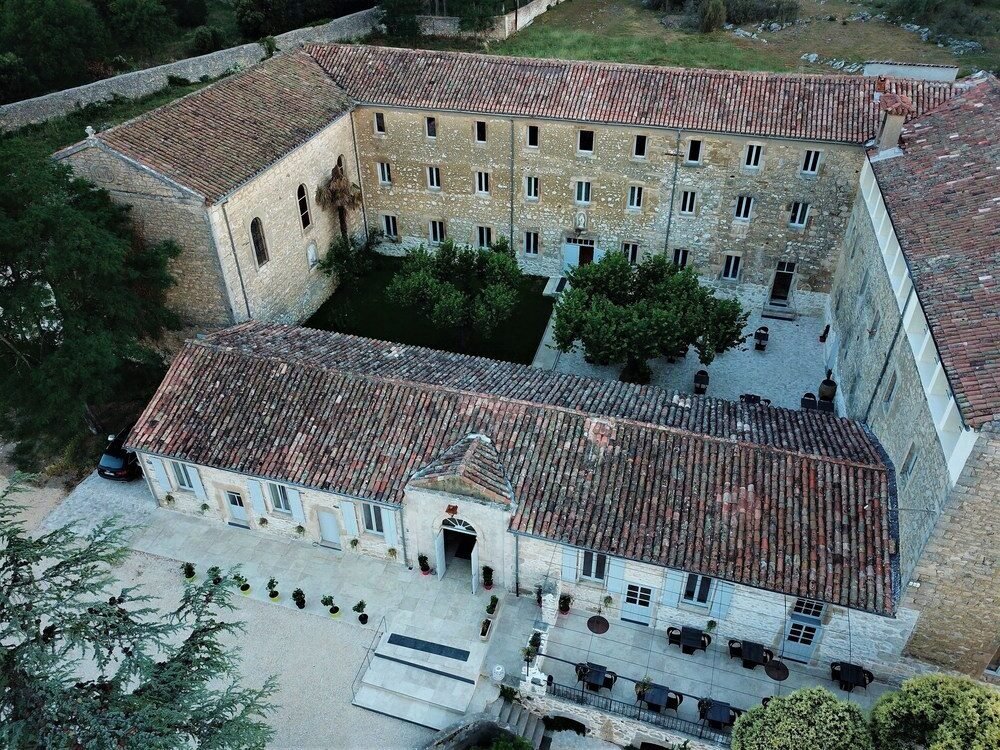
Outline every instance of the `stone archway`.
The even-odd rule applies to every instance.
[[[444,519],[441,523],[436,542],[437,567],[439,578],[443,578],[449,568],[453,568],[454,572],[462,576],[470,576],[473,594],[478,590],[479,582],[478,535],[476,529],[467,521],[453,516]]]

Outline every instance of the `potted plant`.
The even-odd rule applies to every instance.
[[[167,493],[164,498],[165,505],[170,506],[174,505],[175,499],[171,493]]]
[[[340,608],[335,605],[333,595],[324,595],[321,600],[322,605],[327,607],[330,615],[333,619],[339,617],[340,612]]]
[[[429,575],[431,570],[428,561],[428,557],[424,554],[418,554],[418,562],[421,574],[425,576]]]
[[[293,592],[292,597],[296,605],[300,609],[304,609],[306,604],[305,596],[303,590],[300,588],[296,588]]]
[[[184,576],[186,580],[190,581],[194,579],[196,574],[195,569],[195,565],[189,562],[185,562],[182,566],[182,571]]]
[[[603,599],[603,608],[611,609],[613,603],[613,599],[611,595],[606,595]],[[599,614],[601,613],[601,609],[599,607]]]
[[[277,589],[277,583],[276,579],[272,577],[269,580],[267,584],[268,596],[273,601],[278,601],[280,595]]]
[[[387,554],[390,559],[395,560],[398,554],[396,548],[392,547],[387,549]]]
[[[268,520],[266,517],[262,517],[258,519],[258,525],[262,527],[266,527],[268,524]]]
[[[237,584],[242,595],[249,595],[251,589],[250,585],[245,577],[238,573],[235,573],[233,577]]]
[[[537,585],[535,589],[535,593],[536,603],[538,607],[542,607],[542,585]]]
[[[484,589],[488,591],[493,588],[493,569],[489,566],[482,566],[482,580]]]
[[[216,566],[211,566],[207,571],[207,577],[211,579],[214,585],[218,585],[222,583],[223,578],[220,567]]]
[[[481,626],[480,637],[482,641],[488,640],[490,631],[492,627],[493,620],[489,618],[482,619]]]
[[[523,648],[521,652],[524,660],[529,665],[535,657],[537,653],[537,649],[529,645]]]
[[[296,533],[300,536],[304,536],[305,534],[305,527],[302,525],[297,525],[295,529]]]
[[[496,611],[499,601],[498,597],[496,595],[492,595],[489,603],[486,608],[486,613],[489,615],[494,615]]]
[[[360,543],[358,538],[352,538],[349,543],[351,549],[357,549]]]
[[[539,648],[540,650],[542,636],[541,632],[536,630],[532,634],[529,640],[529,645],[535,650],[536,654]]]
[[[562,594],[559,598],[559,613],[562,615],[569,614],[570,608],[572,601],[572,596],[569,594]]]
[[[711,633],[716,629],[718,623],[714,620],[708,620],[706,627],[706,632]]]
[[[361,624],[367,624],[369,619],[369,615],[364,612],[366,606],[366,602],[364,600],[360,600],[357,604],[352,607],[353,611],[358,612],[358,619]]]
[[[205,515],[210,508],[210,506],[206,503],[202,503],[200,507],[200,511],[202,515]]]
[[[639,681],[635,683],[634,687],[637,700],[642,700],[645,696],[651,686],[651,677],[647,674]]]

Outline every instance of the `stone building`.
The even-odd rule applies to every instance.
[[[615,250],[637,260],[650,253],[665,253],[729,292],[744,292],[780,314],[822,307],[836,263],[864,159],[863,143],[876,134],[875,78],[683,70],[619,64],[528,59],[347,45],[317,45],[266,62],[67,149],[56,156],[129,204],[151,238],[175,237],[185,249],[175,268],[181,282],[171,301],[194,323],[213,328],[249,319],[298,323],[316,309],[333,287],[312,265],[339,232],[336,219],[308,202],[336,164],[361,188],[362,206],[347,218],[349,235],[375,228],[385,233],[385,253],[445,238],[476,245],[507,236],[528,272],[551,276]],[[952,96],[951,83],[897,80],[888,87],[908,96],[922,112]]]

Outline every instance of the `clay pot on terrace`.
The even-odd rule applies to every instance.
[[[818,399],[821,401],[833,401],[837,391],[837,384],[832,378],[832,370],[827,369],[826,377],[821,383],[818,390]]]

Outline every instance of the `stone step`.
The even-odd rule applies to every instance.
[[[475,690],[475,684],[431,672],[412,664],[408,664],[380,657],[376,654],[362,679],[361,683],[462,714],[466,711]]]
[[[475,660],[475,654],[471,653],[465,661],[425,650],[390,642],[391,633],[385,633],[374,651],[377,656],[387,657],[404,662],[428,667],[434,670],[474,681],[478,679],[480,660]],[[439,638],[435,645],[454,648],[465,651],[472,651],[458,643],[442,643]]]
[[[514,731],[520,736],[524,737],[528,723],[531,717],[530,713],[522,707],[519,707],[519,714],[514,725]]]
[[[439,707],[370,685],[362,685],[352,701],[353,705],[395,718],[435,730],[440,730],[452,724],[463,714]]]
[[[508,722],[514,706],[507,700],[503,701],[503,705],[498,717],[498,723],[506,725]]]
[[[543,721],[536,717],[536,725],[531,736],[528,738],[535,750],[539,750],[542,744],[545,734],[546,728]]]

